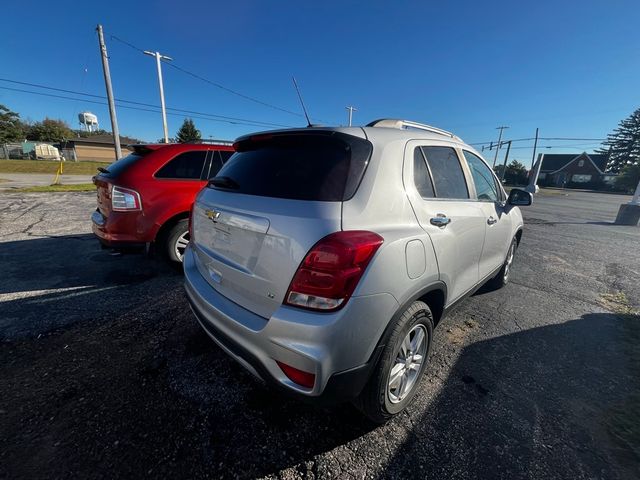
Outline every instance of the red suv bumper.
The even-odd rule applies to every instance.
[[[109,247],[128,247],[143,246],[147,243],[153,241],[153,236],[139,228],[141,212],[120,212],[112,211],[107,218],[97,209],[91,216],[92,224],[92,230],[102,244]]]

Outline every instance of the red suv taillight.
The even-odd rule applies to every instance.
[[[367,231],[341,231],[326,236],[313,246],[304,259],[295,274],[285,297],[285,303],[294,306],[315,310],[325,311],[336,310],[344,306],[353,292],[372,257],[383,242],[383,238],[375,233]]]
[[[112,210],[117,211],[132,211],[141,210],[141,201],[139,193],[134,190],[121,187],[113,186],[111,198],[112,204]]]

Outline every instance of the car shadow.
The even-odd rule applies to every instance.
[[[411,433],[386,468],[385,477],[393,478],[636,478],[640,472],[640,363],[640,317],[593,313],[566,323],[535,328],[474,343],[464,348],[435,400],[411,420]]]
[[[349,404],[320,409],[276,393],[252,377],[209,339],[191,315],[182,287],[182,277],[168,267],[140,256],[109,256],[89,235],[34,239],[3,244],[12,247],[0,254],[10,268],[0,281],[4,300],[0,320],[2,385],[0,444],[0,476],[34,478],[44,476],[61,477],[73,472],[79,476],[202,478],[211,477],[256,478],[294,467],[297,476],[322,477],[353,470],[376,472],[387,478],[638,478],[640,459],[640,318],[602,313],[587,314],[573,321],[525,330],[472,343],[463,347],[445,379],[428,370],[416,399],[406,412],[380,428],[367,421]],[[67,326],[37,341],[26,336]],[[432,384],[441,385],[437,391],[429,391]]]
[[[289,398],[264,386],[229,358],[198,328],[182,327],[166,346],[162,371],[174,391],[206,412],[202,429],[206,453],[197,455],[196,465],[211,465],[211,475],[252,478],[275,474],[293,466],[300,472],[334,474],[339,467],[323,454],[336,450],[335,457],[350,456],[348,467],[364,471],[363,460],[375,458],[382,463],[383,478],[576,478],[576,471],[585,477],[624,478],[640,466],[640,427],[636,420],[640,414],[640,318],[604,314],[588,314],[574,321],[522,331],[474,343],[464,348],[438,394],[429,403],[418,400],[403,414],[382,426],[373,425],[349,404],[320,408]],[[405,428],[409,435],[379,451],[381,438],[386,442],[397,435],[398,428]],[[418,396],[428,396],[429,371]],[[395,454],[383,459],[388,447]]]
[[[32,238],[25,240],[3,242],[0,259],[3,265],[3,274],[0,278],[0,294],[8,293],[91,286],[99,287],[136,283],[164,273],[168,273],[172,270],[161,262],[151,261],[142,254],[126,254],[102,249],[94,236],[90,234]]]
[[[366,435],[378,427],[348,403],[321,407],[275,390],[253,376],[233,360],[214,343],[194,320],[190,325],[181,323],[163,346],[161,374],[166,376],[173,392],[188,400],[202,412],[206,412],[202,432],[206,445],[205,452],[195,463],[207,465],[215,459],[210,471],[212,476],[254,478],[274,473],[291,466],[313,462],[314,457]],[[197,475],[198,466],[188,476]]]
[[[93,318],[125,311],[144,296],[140,294],[158,295],[158,289],[153,286],[158,284],[168,288],[179,288],[183,279],[177,271],[158,259],[151,259],[139,254],[122,254],[102,249],[92,234],[48,237],[40,237],[2,243],[0,254],[2,273],[0,277],[0,298],[3,314],[0,318],[0,339],[41,334],[53,329],[71,324],[88,317]],[[48,314],[41,315],[44,308]]]
[[[18,342],[0,351],[5,395],[0,403],[6,427],[0,437],[0,447],[6,448],[4,468],[15,476],[31,476],[35,471],[59,477],[72,469],[81,477],[106,472],[111,477],[236,478],[274,477],[287,468],[291,477],[326,478],[340,472],[367,472],[382,478],[633,478],[639,464],[640,368],[640,321],[611,314],[590,314],[566,323],[530,329],[473,343],[463,348],[446,378],[440,379],[437,372],[427,371],[414,404],[383,427],[371,424],[349,405],[318,408],[281,395],[264,386],[224,353],[204,333],[191,316],[182,291],[160,296],[152,307],[142,305],[111,323],[96,327],[79,324],[35,343]]]

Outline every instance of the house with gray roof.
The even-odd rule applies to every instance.
[[[605,173],[607,161],[607,155],[601,154],[590,154],[583,152],[579,154],[539,154],[538,159],[541,163],[540,172],[538,178],[538,185],[544,186],[584,188],[592,188],[613,183],[616,174]]]

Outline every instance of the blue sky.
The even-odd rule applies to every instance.
[[[3,33],[0,42],[0,77],[99,95],[105,92],[95,30],[97,22],[104,25],[116,98],[159,105],[155,61],[111,37],[115,36],[143,49],[158,50],[174,58],[173,64],[241,93],[294,112],[301,112],[290,78],[295,74],[312,117],[319,123],[344,124],[347,120],[346,105],[355,105],[354,124],[363,124],[380,117],[406,118],[450,129],[470,143],[496,139],[498,125],[509,125],[505,138],[532,137],[537,126],[545,137],[602,138],[640,104],[640,1],[549,1],[353,2],[349,1],[301,2],[184,2],[164,1],[152,2],[85,2],[13,1],[3,7]],[[166,101],[169,107],[285,125],[304,126],[303,118],[247,100],[166,66],[164,70]],[[0,89],[0,101],[27,119],[61,118],[77,128],[77,112],[88,110],[98,115],[103,128],[110,129],[107,107],[80,100],[65,100]],[[160,113],[118,108],[120,133],[151,141],[163,136]],[[232,139],[239,135],[265,128],[194,118],[204,137]],[[567,149],[545,149],[549,152],[591,151],[596,141],[572,141]],[[530,142],[519,142],[511,156],[530,163]],[[168,116],[170,136],[178,129],[185,115]],[[47,91],[0,81],[0,87]],[[541,145],[560,145],[559,141],[540,141]]]

